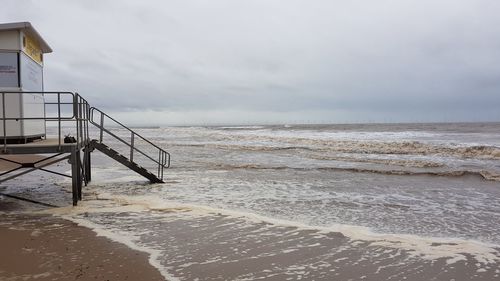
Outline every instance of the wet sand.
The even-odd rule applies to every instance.
[[[71,215],[76,221],[89,221],[116,234],[116,227],[138,234],[136,242],[149,248],[161,249],[161,259],[156,261],[172,276],[182,280],[416,280],[497,280],[499,276],[499,263],[480,263],[471,256],[464,254],[464,259],[450,264],[446,258],[424,259],[407,250],[382,246],[364,240],[353,240],[337,232],[328,232],[256,221],[213,213],[194,213],[188,209],[167,209],[159,211],[125,211],[129,208],[125,204],[123,211],[109,213],[98,211],[94,213],[84,207]],[[19,209],[18,202],[5,200],[0,200],[0,247],[2,251],[0,258],[0,280],[164,280],[159,272],[149,264],[147,254],[132,250],[123,244],[96,235],[93,231],[61,218],[42,214],[14,213],[10,211]],[[145,229],[153,229],[156,235],[152,236]]]
[[[96,235],[93,231],[62,219],[46,215],[16,214],[4,211],[16,209],[18,203],[5,200],[0,200],[0,231],[0,280],[10,281],[21,280],[126,280],[164,280],[159,271],[149,264],[147,254],[129,249],[124,245]]]
[[[34,211],[47,208],[39,205],[5,197],[0,194],[0,280],[5,281],[30,280],[110,280],[165,280],[158,270],[149,264],[147,254],[133,250],[122,244],[97,235],[91,230],[66,220],[48,215],[33,214]],[[27,174],[18,179],[6,182],[3,186],[17,186],[15,194],[31,199],[37,199],[39,192],[35,189],[41,184],[37,181],[46,179],[41,175]],[[43,155],[1,155],[4,158],[21,163],[34,162],[44,158]],[[20,166],[16,163],[0,160],[0,171],[6,171]],[[62,197],[61,204],[70,202],[64,198],[65,192],[61,189],[57,197]],[[39,200],[49,202],[45,195]]]
[[[442,257],[424,258],[413,250],[381,245],[384,241],[374,241],[354,240],[338,232],[328,232],[256,221],[213,213],[202,214],[188,210],[173,210],[108,213],[85,213],[83,220],[88,220],[113,233],[124,228],[138,236],[136,243],[162,251],[158,263],[167,270],[170,275],[181,280],[412,280],[416,281],[425,280],[498,280],[500,276],[498,260],[484,263],[477,260],[469,254],[459,254],[460,260]],[[154,230],[155,236],[145,233],[144,229]],[[442,246],[437,243],[429,246],[438,248]],[[80,215],[72,214],[77,220]],[[500,253],[497,248],[495,255]]]

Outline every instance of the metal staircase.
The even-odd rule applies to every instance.
[[[93,140],[89,143],[91,147],[96,149],[125,166],[143,176],[148,179],[152,183],[164,183],[162,179],[158,178],[158,176],[152,173],[145,168],[130,160],[126,157],[115,150],[109,147],[105,143],[101,143],[97,140]]]
[[[91,181],[91,152],[96,149],[130,169],[145,177],[152,183],[163,183],[163,174],[165,169],[170,167],[170,154],[150,141],[95,107],[90,107],[89,103],[77,93],[65,92],[17,92],[5,91],[0,93],[0,161],[7,162],[14,167],[9,167],[4,171],[0,171],[0,185],[4,182],[35,171],[42,171],[70,178],[71,180],[73,206],[82,198],[82,185]],[[46,134],[33,142],[12,142],[9,138],[7,125],[16,122],[29,122],[38,120],[56,125],[50,126],[55,133]],[[13,96],[17,98],[33,94],[44,96],[44,112],[39,114],[32,112],[28,117],[7,110],[6,101],[11,100]],[[48,166],[65,161],[71,165],[71,175],[48,169]],[[17,154],[33,155],[26,160],[17,160],[10,157]],[[63,129],[67,135],[68,140],[63,134]],[[14,195],[10,197],[19,198]],[[95,126],[96,130],[91,125]]]
[[[106,155],[132,170],[148,179],[152,183],[163,183],[163,174],[165,169],[170,167],[170,154],[150,141],[108,115],[95,107],[91,107],[89,113],[89,122],[99,129],[99,139],[93,139],[89,144],[91,148],[94,148],[102,152]],[[111,148],[103,142],[103,137],[105,133],[129,148],[129,152],[128,157]],[[155,165],[157,169],[156,174],[151,172],[134,161],[135,152],[142,156],[142,158]],[[130,136],[129,140],[119,136],[116,132],[118,130],[127,132]],[[138,139],[145,145],[145,149],[139,149],[136,144]]]

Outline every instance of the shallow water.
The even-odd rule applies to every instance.
[[[500,243],[500,238],[497,234],[500,218],[500,182],[495,180],[500,173],[500,124],[485,124],[346,125],[217,127],[143,129],[141,133],[166,147],[173,155],[173,167],[167,172],[168,188],[149,190],[143,193],[167,200],[253,213],[315,226],[327,226],[331,224],[344,224],[370,227],[374,232],[412,234],[424,236],[472,239],[490,243]]]

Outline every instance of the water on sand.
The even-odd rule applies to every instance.
[[[173,156],[173,167],[167,173],[167,184],[146,186],[140,177],[132,176],[126,169],[95,153],[94,181],[86,190],[84,203],[78,209],[66,208],[51,211],[93,228],[100,233],[150,253],[152,263],[170,278],[185,280],[201,278],[253,280],[266,277],[278,280],[349,278],[422,280],[422,275],[427,280],[490,280],[499,278],[500,242],[500,124],[481,124],[336,125],[212,127],[183,127],[139,129],[140,133],[169,150]],[[63,201],[56,188],[42,187],[39,193],[48,200]],[[16,192],[13,185],[7,192]]]

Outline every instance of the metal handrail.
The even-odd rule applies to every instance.
[[[45,92],[31,91],[5,91],[0,92],[2,103],[2,115],[0,119],[3,125],[3,151],[7,152],[7,121],[34,120],[42,120],[46,122],[58,122],[58,146],[60,151],[62,143],[61,140],[63,136],[61,132],[62,122],[74,122],[77,133],[76,139],[78,148],[81,148],[83,144],[82,141],[86,143],[87,139],[82,136],[88,136],[88,110],[90,107],[86,100],[76,93],[68,92],[61,92],[49,91]],[[18,116],[11,116],[6,113],[6,96],[11,95],[27,95],[29,94],[43,95],[45,97],[50,96],[54,97],[57,101],[43,101],[44,112],[44,116],[30,117],[21,116],[20,111]],[[47,105],[57,105],[57,116],[47,116]],[[62,115],[61,109],[64,107],[72,111],[67,115]],[[78,108],[86,108],[86,110],[78,110]],[[68,100],[63,102],[62,99]]]
[[[99,134],[99,142],[102,143],[103,137],[104,132],[108,134],[116,139],[130,148],[129,160],[132,162],[134,158],[134,151],[136,151],[150,160],[157,164],[157,174],[158,178],[163,179],[163,175],[164,169],[170,167],[170,160],[171,156],[168,152],[156,145],[144,137],[123,124],[95,107],[91,107],[89,111],[89,122],[95,126],[100,129]],[[110,130],[105,127],[104,122],[105,118],[106,118],[112,121],[116,124],[122,129],[124,129],[130,133],[130,143],[117,135]],[[135,144],[135,139],[138,138],[145,142],[158,151],[158,159],[156,159],[152,156],[137,148]],[[96,122],[95,113],[98,113],[99,117],[99,122]]]
[[[90,107],[89,103],[77,93],[67,92],[45,92],[23,91],[5,91],[0,93],[2,104],[2,113],[0,119],[3,125],[3,152],[7,153],[7,121],[32,120],[43,120],[46,122],[57,122],[58,142],[58,149],[61,150],[62,142],[62,122],[74,122],[76,131],[76,144],[76,148],[80,149],[89,144],[90,140],[89,129],[89,122],[100,130],[100,135],[99,140],[102,144],[103,134],[105,132],[131,148],[129,159],[132,163],[134,159],[134,152],[138,152],[155,163],[157,164],[157,174],[158,178],[163,179],[163,170],[170,167],[170,154],[142,136],[100,110],[94,107]],[[55,101],[51,100],[43,102],[44,110],[44,116],[36,117],[22,117],[20,112],[18,116],[12,116],[6,113],[6,95],[15,95],[39,94],[48,97],[52,96]],[[109,119],[122,128],[130,132],[130,143],[115,134],[109,129],[104,126],[104,118]],[[136,146],[135,141],[138,138],[145,142],[158,151],[157,158],[143,151]],[[57,106],[56,116],[47,116],[47,106]],[[100,123],[95,122],[94,115],[96,111],[100,116]],[[63,107],[71,111],[67,114],[62,114]]]

